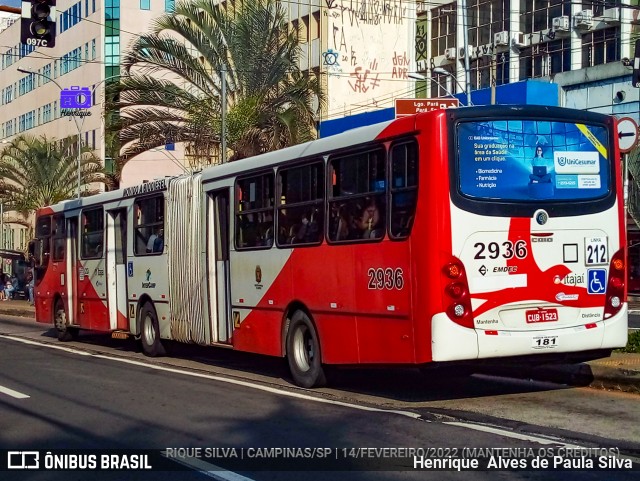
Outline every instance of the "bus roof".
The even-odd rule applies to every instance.
[[[326,152],[335,151],[352,146],[382,139],[381,136],[392,123],[402,124],[406,132],[415,128],[418,117],[441,115],[443,111],[437,110],[352,129],[335,135],[228,163],[212,165],[199,172],[193,173],[201,175],[202,183],[258,169],[271,167],[293,160],[321,155]],[[522,105],[492,105],[488,106],[474,106],[455,109],[447,109],[446,112],[456,118],[503,116],[507,118],[511,115],[518,114],[538,116],[548,115],[563,116],[570,112],[572,117],[578,120],[604,121],[608,115],[558,107]],[[162,178],[140,185],[116,190],[78,199],[70,199],[44,208],[55,212],[78,209],[83,207],[115,201],[152,192],[165,190],[171,179],[183,178],[193,174],[183,174],[179,176]]]

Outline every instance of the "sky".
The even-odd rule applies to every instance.
[[[0,5],[16,7],[21,7],[21,0],[0,0]]]

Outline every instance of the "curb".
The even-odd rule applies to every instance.
[[[27,318],[31,318],[35,320],[35,312],[27,310],[16,308],[10,308],[0,311],[0,315],[7,315]]]
[[[493,371],[507,377],[557,383],[579,387],[589,387],[614,390],[631,393],[640,394],[640,371],[622,367],[612,367],[596,364],[582,363],[578,364],[544,365],[535,367],[513,365],[509,369]]]

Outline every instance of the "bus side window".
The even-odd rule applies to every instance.
[[[324,226],[323,217],[325,184],[324,179],[324,165],[322,161],[313,160],[310,164],[278,170],[279,202],[278,207],[278,246],[283,247],[289,247],[293,245],[316,244],[321,243]]]
[[[51,224],[52,221],[51,216],[43,216],[38,219],[36,226],[36,237],[38,241],[35,245],[34,249],[37,248],[36,257],[36,261],[39,266],[46,267],[49,261],[51,246],[50,247],[51,239],[51,233],[52,229]]]
[[[96,209],[86,210],[82,212],[82,259],[97,259],[103,256],[104,217],[103,210],[101,207]]]
[[[265,174],[236,180],[236,190],[235,239],[236,249],[261,248],[272,247],[274,239],[274,221],[273,217],[274,201],[274,175],[270,172]]]
[[[60,215],[53,218],[53,227],[54,229],[52,234],[53,244],[53,261],[58,262],[63,260],[65,256],[66,237],[65,234],[65,221],[64,216]]]
[[[331,185],[329,203],[330,216],[328,234],[328,239],[333,242],[356,241],[362,242],[382,239],[385,235],[387,218],[386,193],[387,184],[386,179],[386,154],[383,148],[375,147],[330,159],[330,167]]]
[[[164,238],[164,215],[165,203],[163,194],[137,199],[134,205],[134,254],[138,256],[141,255],[156,255],[163,252],[165,243]]]
[[[417,145],[415,141],[392,145],[391,152],[391,214],[390,237],[397,239],[402,239],[409,236],[414,221],[417,199],[418,159]]]

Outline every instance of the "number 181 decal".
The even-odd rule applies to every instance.
[[[368,268],[368,288],[375,290],[390,290],[395,289],[400,290],[404,287],[403,270],[400,268],[391,269],[393,268]]]

